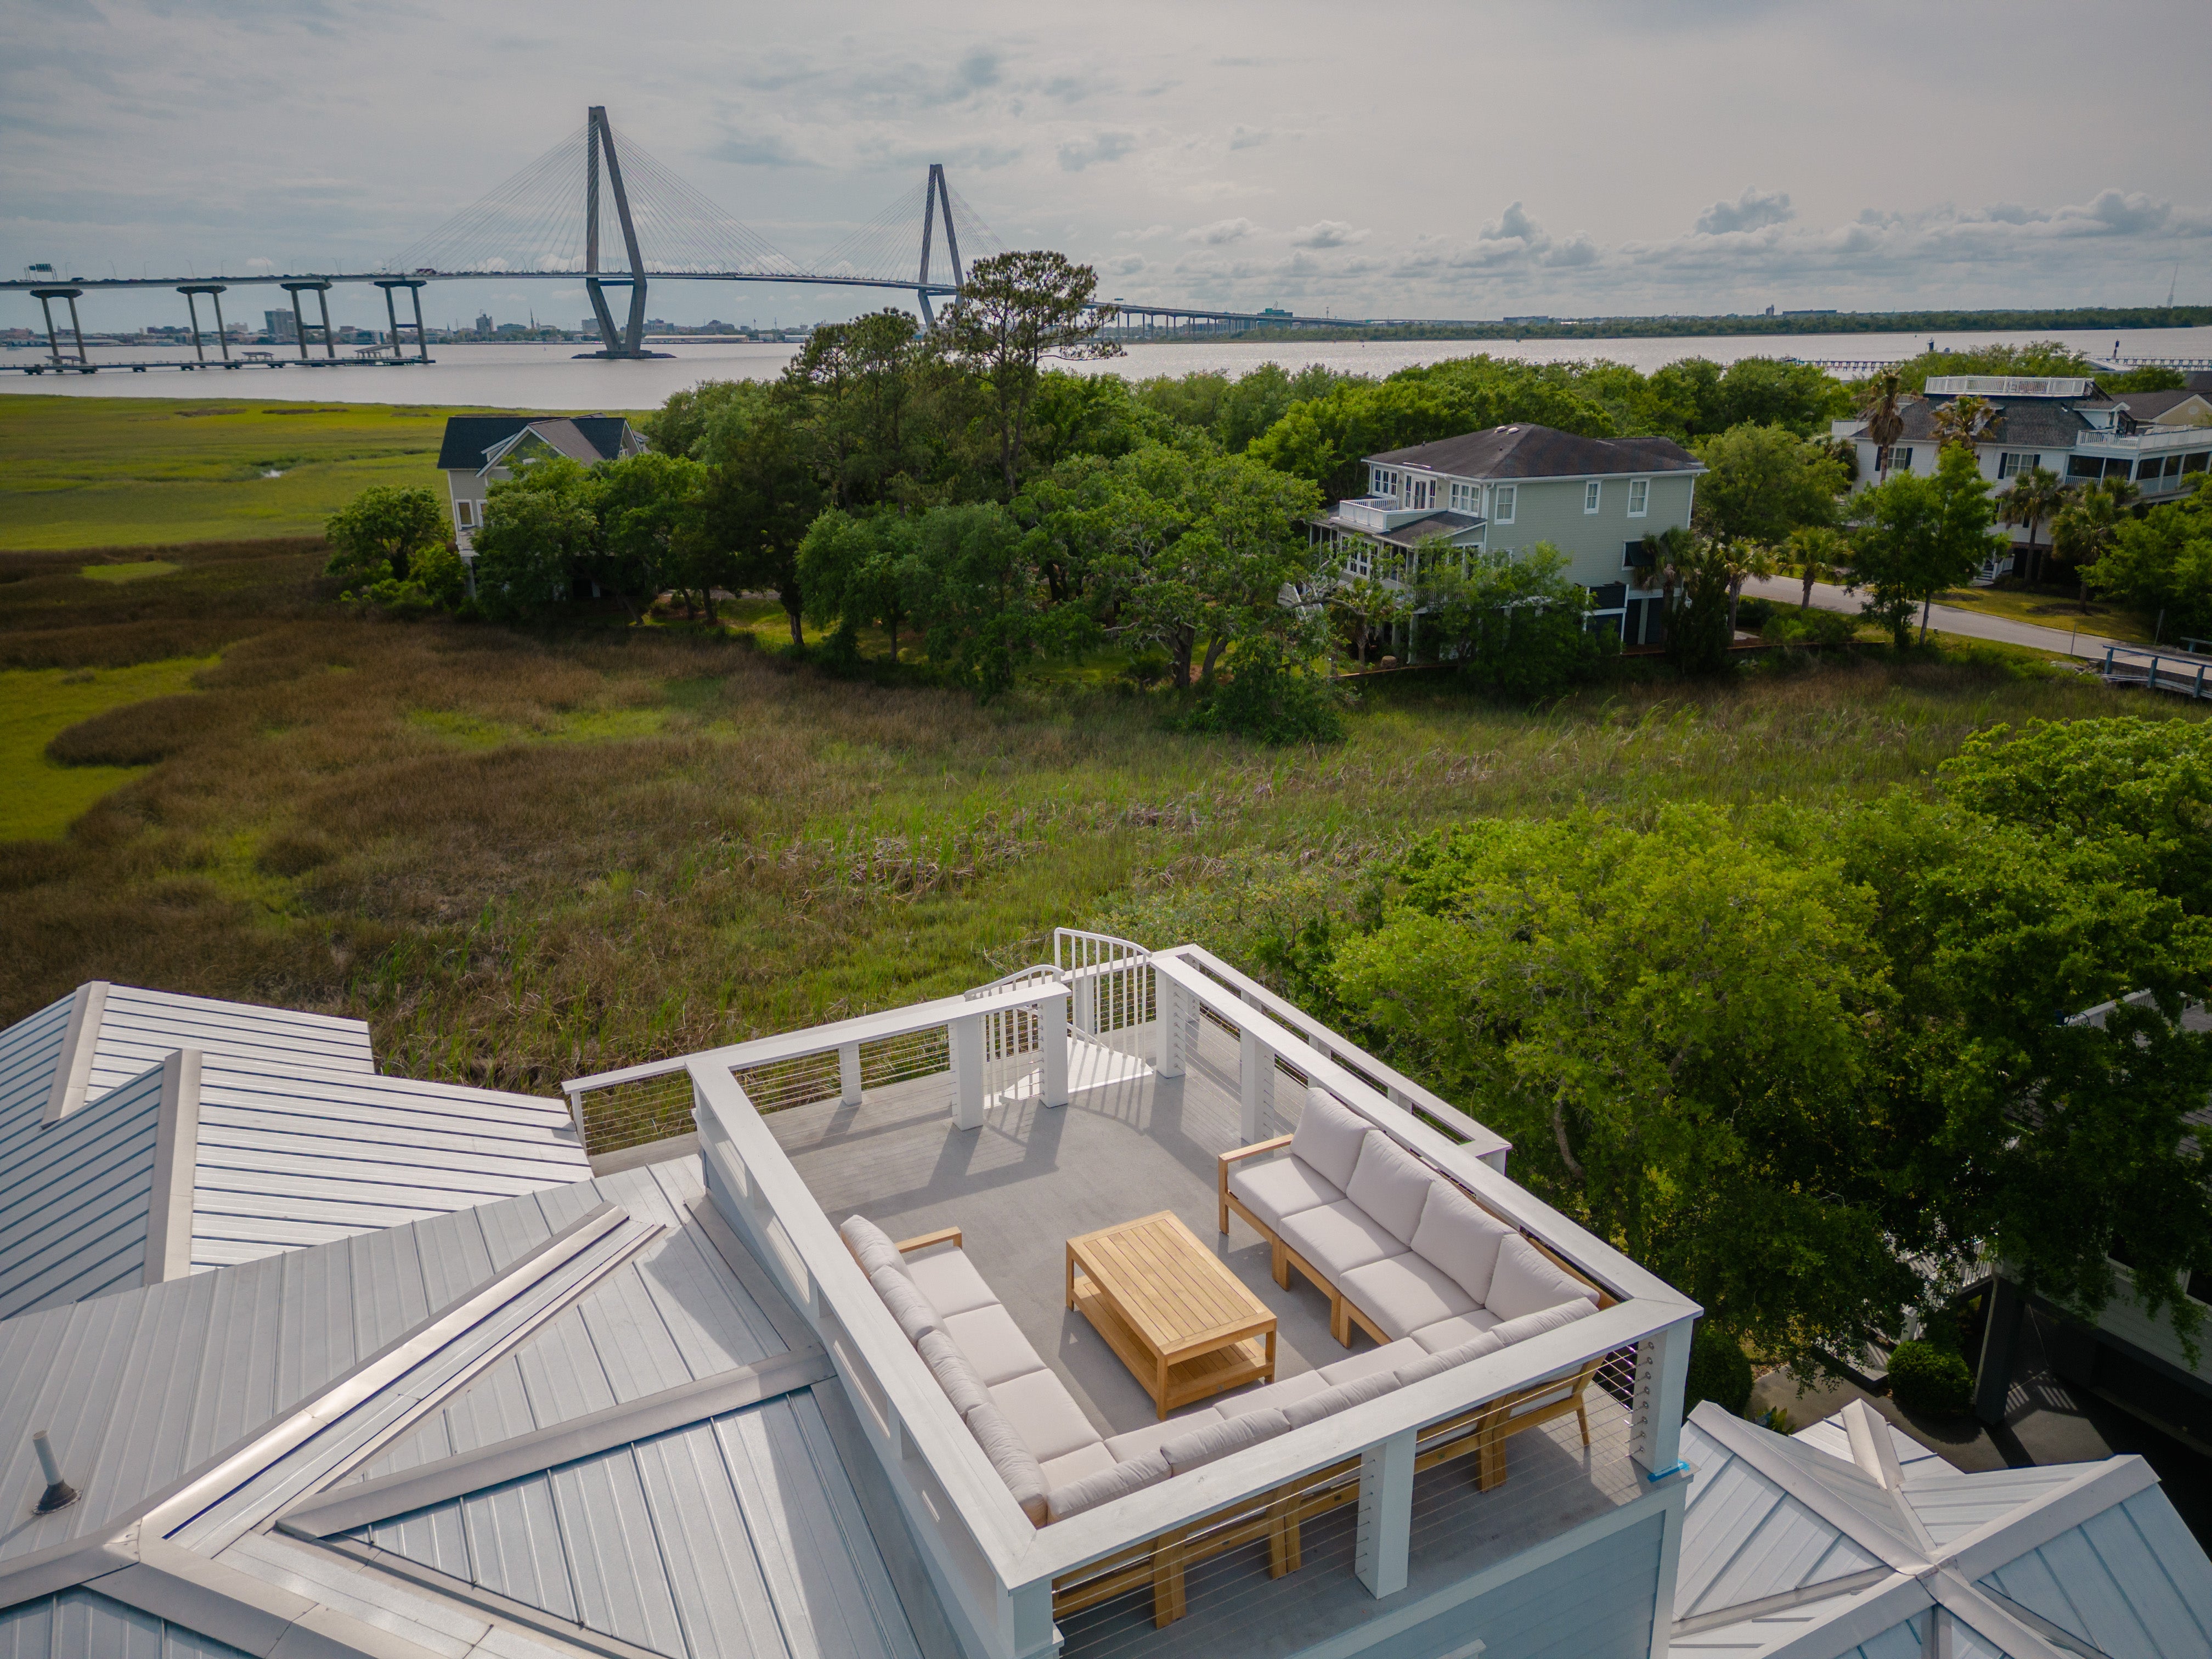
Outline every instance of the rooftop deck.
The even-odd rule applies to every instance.
[[[1176,1213],[1278,1319],[1278,1377],[1289,1377],[1346,1356],[1329,1333],[1328,1298],[1298,1275],[1287,1292],[1272,1280],[1267,1243],[1236,1216],[1226,1236],[1217,1232],[1215,1158],[1241,1143],[1237,1040],[1206,1021],[1184,1076],[1161,1079],[1133,1056],[1151,1051],[1150,1027],[1136,1027],[1111,1039],[1124,1053],[1073,1039],[1069,1104],[1046,1109],[1033,1096],[992,1102],[979,1131],[956,1127],[951,1078],[943,1073],[865,1091],[858,1108],[831,1100],[766,1113],[763,1121],[833,1223],[859,1212],[900,1238],[957,1224],[967,1252],[1029,1339],[1103,1432],[1112,1436],[1155,1421],[1152,1401],[1082,1315],[1064,1306],[1062,1264],[1067,1238],[1163,1209]],[[1515,1437],[1505,1485],[1478,1492],[1471,1459],[1446,1464],[1417,1476],[1408,1600],[1636,1498],[1644,1484],[1629,1460],[1627,1412],[1613,1395],[1593,1389],[1589,1449],[1570,1418]],[[1156,1630],[1150,1591],[1138,1591],[1062,1621],[1068,1654],[1215,1652],[1233,1622],[1239,1651],[1261,1656],[1297,1651],[1325,1635],[1389,1613],[1400,1598],[1378,1602],[1352,1573],[1358,1511],[1349,1505],[1310,1524],[1302,1570],[1271,1583],[1263,1540],[1191,1571],[1188,1616]],[[1285,1079],[1275,1095],[1279,1127],[1291,1129],[1303,1095]],[[1373,1345],[1354,1328],[1355,1351]]]

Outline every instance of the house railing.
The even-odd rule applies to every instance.
[[[2074,449],[2118,450],[2134,453],[2155,452],[2212,445],[2212,429],[2199,426],[2144,429],[2130,434],[2094,430],[2080,434],[2075,438]]]

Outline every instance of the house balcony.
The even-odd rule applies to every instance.
[[[979,1656],[1290,1654],[1322,1642],[1356,1653],[1577,1544],[1680,1511],[1680,1405],[1693,1305],[1508,1179],[1505,1142],[1464,1114],[1194,945],[1159,951],[1062,930],[1054,961],[977,992],[568,1085],[594,1151],[696,1127],[710,1191],[726,1219],[821,1336],[966,1650]],[[1237,1215],[1219,1228],[1221,1155],[1290,1132],[1312,1085],[1604,1294],[1596,1312],[1065,1518],[1039,1524],[1025,1515],[836,1229],[858,1213],[900,1239],[960,1231],[960,1248],[1084,1417],[1107,1438],[1153,1426],[1165,1412],[1071,1295],[1068,1240],[1167,1211],[1273,1320],[1277,1382],[1376,1349],[1358,1328],[1340,1341],[1328,1295],[1301,1275],[1276,1279],[1269,1241]],[[1568,1377],[1585,1382],[1572,1408],[1491,1443],[1473,1430]],[[1589,1592],[1651,1602],[1650,1576]]]

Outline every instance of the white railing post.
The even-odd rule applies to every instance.
[[[1245,1146],[1269,1138],[1273,1133],[1273,1104],[1274,1055],[1248,1025],[1240,1035],[1241,1128]]]
[[[1187,994],[1170,980],[1156,975],[1154,980],[1158,1021],[1156,1034],[1155,1071],[1158,1077],[1179,1077],[1184,1073],[1187,1063],[1187,1023],[1191,1014]]]
[[[855,1042],[841,1045],[838,1050],[841,1101],[844,1106],[857,1107],[862,1103],[862,1075],[860,1045]]]
[[[1069,1101],[1067,1027],[1064,1000],[1056,997],[1045,999],[1036,1008],[1042,1104],[1048,1108],[1065,1107]]]
[[[958,1017],[948,1023],[948,1042],[954,1090],[954,1113],[956,1127],[965,1131],[981,1128],[984,1120],[984,1091],[983,1015],[978,1013]]]
[[[1373,1596],[1382,1599],[1403,1589],[1407,1583],[1415,1456],[1416,1431],[1408,1429],[1365,1449],[1361,1455],[1355,1555],[1355,1574]]]
[[[1636,1345],[1630,1455],[1643,1469],[1648,1480],[1656,1480],[1672,1474],[1681,1463],[1680,1447],[1683,1404],[1694,1319],[1688,1317],[1653,1334]]]
[[[1073,1030],[1094,1036],[1097,1030],[1097,971],[1094,964],[1080,959],[1070,986],[1071,1000],[1070,1019]]]

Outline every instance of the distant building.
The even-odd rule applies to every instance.
[[[264,311],[264,331],[273,342],[280,343],[297,343],[298,336],[298,319],[293,312],[288,309],[271,309]]]
[[[489,337],[494,333],[495,326],[490,314],[483,312],[478,315],[475,321],[474,331],[480,335]]]
[[[1369,495],[1343,501],[1314,524],[1314,534],[1338,550],[1346,574],[1412,582],[1424,550],[1498,548],[1521,552],[1547,541],[1568,556],[1568,574],[1592,591],[1595,625],[1631,645],[1660,643],[1663,607],[1658,592],[1629,590],[1650,566],[1642,539],[1689,524],[1696,477],[1706,468],[1670,439],[1591,439],[1530,423],[1518,423],[1367,457]],[[1383,548],[1395,549],[1399,557],[1377,560]]]
[[[1859,488],[1900,472],[1934,472],[1939,462],[1936,414],[1946,404],[1969,395],[1982,399],[1996,412],[1975,446],[1982,473],[2004,493],[2021,475],[2039,466],[2069,483],[2083,485],[2114,477],[2133,482],[2148,504],[2177,498],[2212,464],[2212,425],[2170,423],[2172,414],[2190,409],[2182,394],[2130,394],[2124,399],[2106,393],[2090,377],[1960,376],[1930,377],[1923,397],[1899,404],[1902,429],[1897,442],[1885,448],[1871,441],[1864,417],[1832,422],[1832,434],[1856,445]],[[1987,562],[1977,580],[1984,584],[2002,574],[2027,574],[2028,529],[2012,526],[2013,554]],[[2039,545],[2048,545],[2048,523],[2037,526]]]
[[[466,416],[448,418],[437,465],[448,481],[449,505],[458,548],[465,559],[473,559],[473,533],[483,522],[483,506],[491,483],[508,478],[537,461],[558,454],[588,467],[642,453],[646,444],[623,417],[596,415],[573,418],[520,416]]]

